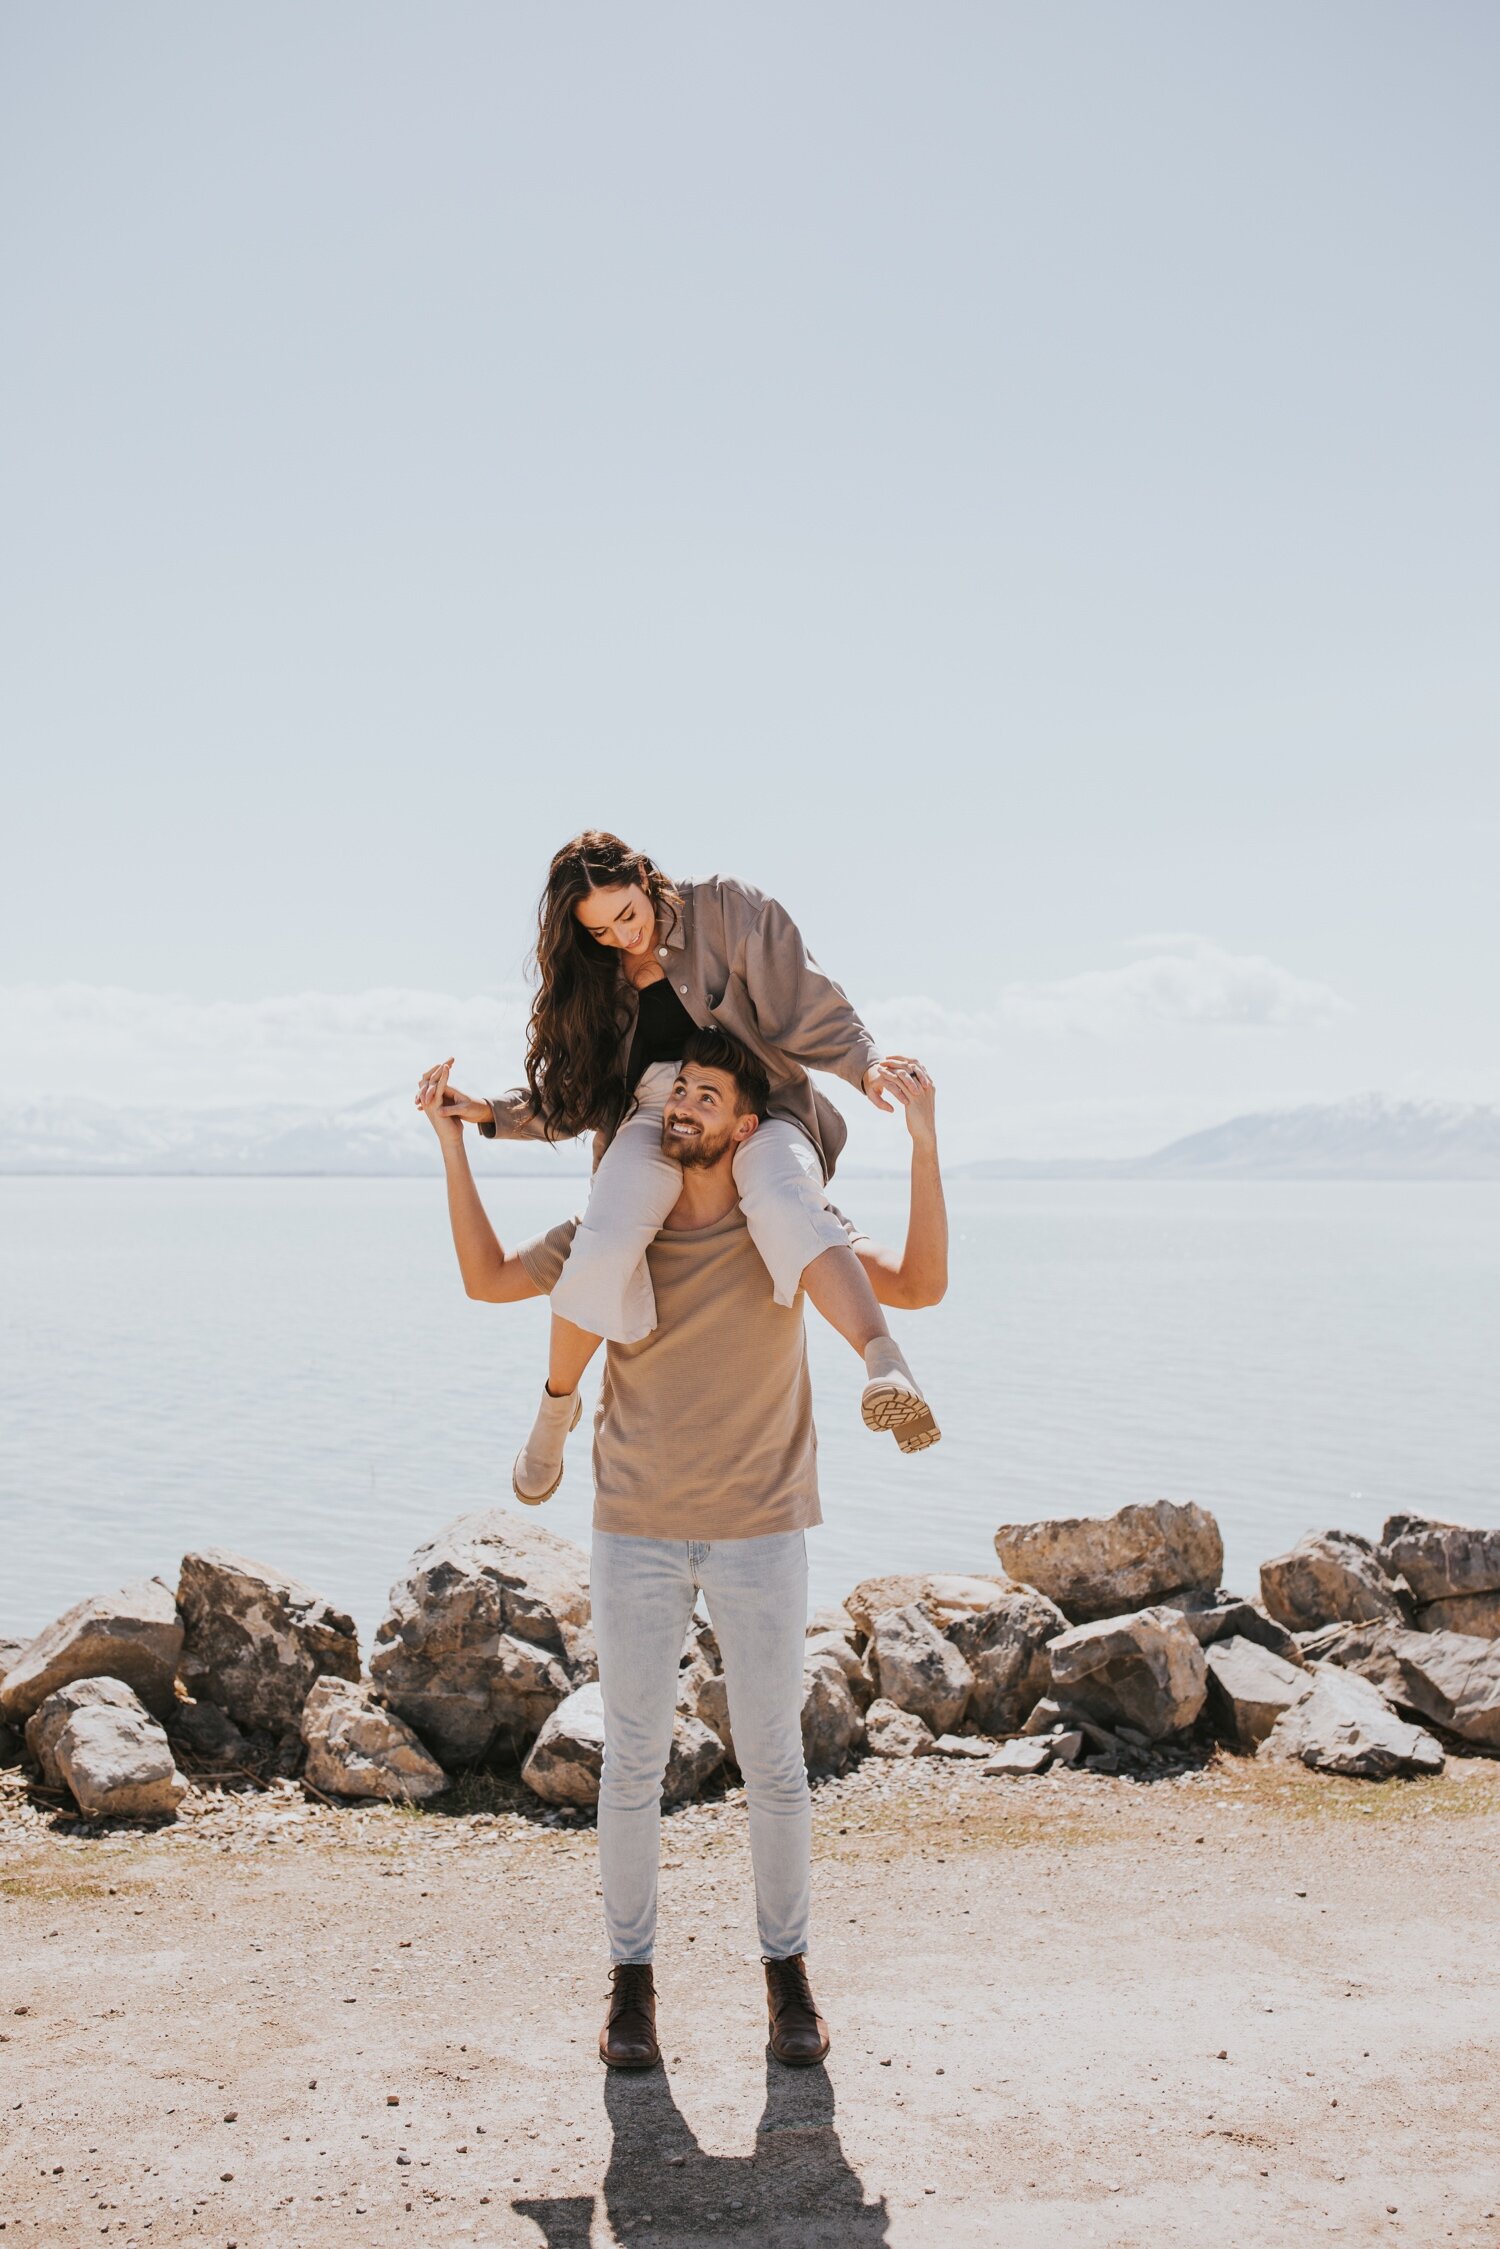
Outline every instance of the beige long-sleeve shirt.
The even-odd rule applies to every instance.
[[[765,1066],[771,1083],[770,1114],[798,1125],[818,1151],[825,1180],[830,1177],[848,1132],[838,1108],[815,1091],[807,1071],[826,1070],[858,1089],[881,1051],[842,989],[815,963],[794,921],[778,901],[732,876],[717,875],[678,885],[682,901],[667,930],[658,933],[658,957],[687,1013],[699,1027],[720,1027],[741,1042]],[[481,1135],[506,1139],[547,1137],[524,1086],[491,1099],[492,1125],[479,1125]],[[638,995],[621,969],[619,1072],[625,1075],[638,1009]]]

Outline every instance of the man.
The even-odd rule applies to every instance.
[[[641,1343],[608,1347],[595,1428],[591,1595],[605,1715],[605,1751],[599,1803],[599,1855],[613,1987],[599,2052],[611,2067],[646,2068],[658,2061],[653,1970],[661,1788],[670,1748],[680,1655],[698,1591],[703,1590],[722,1655],[736,1756],[745,1780],[772,2053],[792,2067],[820,2063],[830,2044],[805,1969],[810,1885],[810,1800],[800,1730],[807,1599],[805,1529],[821,1521],[801,1297],[779,1307],[737,1201],[732,1158],[765,1117],[770,1086],[759,1062],[721,1030],[693,1031],[663,1114],[662,1149],[682,1168],[681,1196],[647,1253],[659,1324]],[[514,1302],[550,1292],[563,1268],[576,1219],[507,1252],[496,1238],[469,1170],[458,1094],[443,1065],[425,1074],[418,1094],[443,1146],[452,1232],[467,1293],[486,1302]],[[938,1301],[946,1286],[946,1229],[929,1077],[913,1063],[893,1088],[912,1131],[912,1203],[906,1245],[899,1256],[849,1232],[881,1302],[908,1309]]]

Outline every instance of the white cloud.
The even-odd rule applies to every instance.
[[[394,987],[348,993],[300,992],[253,1000],[205,1000],[101,985],[0,986],[0,1095],[9,1100],[92,1098],[129,1105],[221,1105],[273,1101],[339,1105],[413,1082],[424,1064],[453,1053],[456,1082],[475,1092],[515,1083],[520,1076],[529,994],[519,983],[466,996]],[[971,1056],[984,1068],[1004,1048],[1086,1054],[1088,1042],[1170,1036],[1213,1026],[1237,1029],[1320,1025],[1346,1009],[1337,993],[1257,955],[1233,955],[1204,937],[1157,939],[1156,948],[1117,966],[1057,980],[1008,983],[985,1010],[964,1010],[924,996],[892,998],[869,1012],[882,1042],[939,1059]]]
[[[303,992],[250,1001],[196,999],[99,985],[0,986],[0,1046],[5,1094],[11,1098],[90,1096],[126,1103],[182,1102],[197,1105],[259,1101],[349,1102],[382,1087],[414,1081],[421,1066],[452,1053],[459,1059],[454,1079],[474,1090],[517,1081],[529,998],[520,985],[465,997],[393,987],[346,994]]]
[[[1240,1029],[1274,1029],[1322,1024],[1348,1011],[1348,1004],[1326,984],[1297,975],[1259,954],[1232,954],[1205,937],[1187,934],[1132,941],[1156,947],[1119,967],[1087,971],[1060,980],[1010,983],[1002,986],[993,1008],[977,1011],[956,1010],[924,996],[895,998],[871,1011],[878,1035],[891,1045],[951,1052],[984,1050],[1006,1033],[1107,1039],[1212,1026]]]

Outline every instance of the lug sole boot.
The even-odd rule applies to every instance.
[[[763,1959],[766,1975],[769,2021],[769,2046],[774,2057],[788,2067],[811,2067],[824,2061],[831,2046],[826,2022],[817,2011],[809,1985],[805,1956],[800,1955],[780,1960]]]
[[[540,1505],[550,1498],[560,1486],[564,1472],[564,1448],[567,1436],[577,1425],[582,1415],[582,1397],[578,1391],[556,1398],[546,1389],[531,1432],[513,1467],[512,1484],[516,1498],[526,1505]]]
[[[891,1339],[885,1337],[874,1339],[864,1352],[868,1377],[861,1398],[861,1412],[866,1426],[876,1431],[890,1431],[903,1453],[923,1450],[940,1441],[941,1431],[900,1350]]]
[[[619,2069],[648,2069],[661,2060],[655,2025],[655,1999],[653,1969],[650,1964],[618,1964],[611,1971],[612,1988],[608,2013],[599,2038],[599,2057],[609,2067]]]

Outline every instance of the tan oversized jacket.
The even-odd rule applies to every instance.
[[[666,932],[659,933],[658,956],[688,1015],[701,1027],[721,1026],[763,1062],[771,1082],[770,1114],[797,1124],[818,1150],[825,1179],[830,1177],[848,1132],[840,1112],[814,1089],[806,1072],[816,1068],[838,1075],[857,1090],[881,1051],[840,987],[816,965],[791,917],[776,900],[732,876],[718,875],[679,885],[682,902]],[[492,1099],[493,1124],[480,1126],[481,1135],[506,1139],[547,1137],[524,1086]],[[619,1074],[625,1075],[638,1011],[638,995],[621,968]]]

